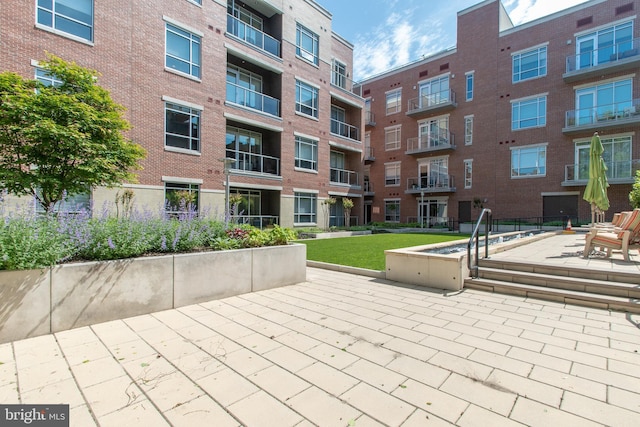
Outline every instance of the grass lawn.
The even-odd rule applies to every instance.
[[[340,238],[318,239],[301,240],[296,242],[307,244],[307,259],[316,261],[362,268],[380,271],[385,270],[385,250],[444,242],[468,238],[465,234],[422,234],[412,233],[408,234],[392,233],[386,233]]]

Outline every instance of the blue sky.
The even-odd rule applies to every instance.
[[[457,12],[481,2],[481,0],[314,0],[333,14],[333,30],[349,41],[354,44],[354,77],[356,81],[377,74],[420,58],[443,50],[456,44],[456,28]],[[587,0],[501,0],[514,24],[518,25],[584,2]]]

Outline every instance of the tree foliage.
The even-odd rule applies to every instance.
[[[629,198],[632,208],[640,208],[640,171],[639,169],[636,173],[635,181],[633,185],[632,190],[629,195]]]
[[[0,73],[0,188],[16,195],[33,195],[45,211],[51,211],[65,196],[83,193],[96,186],[113,186],[128,181],[135,181],[134,170],[140,169],[139,162],[145,155],[143,148],[126,138],[123,132],[130,128],[127,120],[123,117],[124,107],[114,102],[108,91],[97,84],[98,73],[51,55],[38,65],[62,84],[49,86],[34,80],[25,79],[16,73],[8,72]]]

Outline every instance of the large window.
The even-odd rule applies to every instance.
[[[296,192],[294,195],[294,223],[299,224],[313,224],[317,222],[317,195],[312,193]]]
[[[318,35],[314,33],[305,27],[297,23],[296,30],[296,54],[300,57],[316,65],[319,65],[319,40]]]
[[[546,176],[546,156],[547,146],[544,144],[530,147],[516,148],[511,150],[511,178],[524,177]]]
[[[634,53],[633,46],[633,20],[613,26],[605,28],[586,34],[584,34],[576,38],[577,69],[587,68],[627,57],[633,55],[637,55],[637,49]]]
[[[87,190],[86,192],[72,195],[67,195],[58,203],[54,206],[52,212],[74,213],[89,212],[91,208],[91,191]],[[37,213],[45,213],[45,210],[39,202],[35,201],[35,208]],[[36,193],[41,197],[41,190],[36,188]]]
[[[333,61],[332,80],[332,84],[341,88],[346,89],[347,87],[347,66],[343,63],[339,61],[334,59]]]
[[[465,145],[472,145],[473,141],[473,127],[474,117],[472,114],[471,116],[467,116],[464,118],[465,130]]]
[[[419,93],[420,95],[418,108],[425,108],[443,103],[450,102],[452,99],[450,88],[450,83],[449,78],[451,77],[447,74],[421,83],[419,87]]]
[[[629,179],[633,178],[632,151],[632,137],[629,135],[614,137],[601,137],[601,141],[604,150],[602,156],[607,168],[606,175],[609,180],[622,179]],[[575,155],[576,161],[576,174],[575,179],[580,180],[588,180],[589,176],[589,166],[590,158],[589,154],[590,148],[590,140],[585,140],[576,143],[576,151]]]
[[[466,74],[466,92],[465,97],[466,101],[470,101],[473,99],[474,85],[474,74],[475,73],[471,72]]]
[[[401,125],[391,127],[385,128],[385,150],[387,151],[401,149]]]
[[[272,164],[274,159],[263,156],[263,134],[256,132],[231,126],[227,126],[226,131],[226,157],[235,159],[236,161],[232,166],[233,169],[255,172],[267,172],[267,166],[271,165],[271,169],[277,169],[276,165]]]
[[[471,159],[466,159],[468,160],[464,160],[464,189],[468,189],[472,188],[472,170],[473,160]]]
[[[43,85],[46,86],[52,86],[57,87],[62,85],[63,81],[58,78],[54,75],[50,74],[49,71],[40,68],[36,68],[35,79]]]
[[[178,148],[195,151],[200,151],[200,110],[170,102],[165,102],[165,146]]]
[[[432,148],[440,146],[446,146],[452,144],[451,137],[449,130],[449,116],[444,116],[419,122],[418,127],[420,147],[425,148]]]
[[[391,163],[385,164],[385,186],[400,186],[401,173],[400,175],[401,169],[401,164],[402,163],[398,162]]]
[[[172,24],[166,23],[166,48],[165,65],[167,68],[175,70],[197,78],[201,78],[201,55],[200,50],[201,36],[180,28]]]
[[[525,129],[525,128],[542,127],[546,126],[546,96],[539,96],[541,97],[530,98],[522,100],[517,100],[512,102],[512,130]]]
[[[604,121],[618,117],[630,115],[633,103],[632,98],[632,79],[625,79],[576,90],[576,125],[581,125],[592,124],[598,121]]]
[[[199,208],[199,193],[200,189],[198,184],[166,182],[165,185],[165,211],[170,214],[198,213]]]
[[[394,199],[392,200],[385,200],[385,222],[400,222],[400,199]]]
[[[318,170],[318,142],[319,141],[299,136],[295,136],[295,167],[305,169],[316,171]]]
[[[386,114],[388,115],[396,113],[401,111],[401,88],[393,91],[386,93]]]
[[[298,80],[296,80],[296,112],[316,118],[318,118],[318,89],[312,86]]]
[[[89,41],[93,41],[93,0],[37,0],[37,24],[46,27],[53,29],[54,31],[74,36]]]
[[[512,56],[512,80],[514,83],[538,77],[546,76],[547,72],[547,49],[546,45],[523,52],[515,53]]]

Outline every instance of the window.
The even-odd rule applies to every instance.
[[[512,149],[511,156],[511,177],[514,178],[521,177],[546,176],[546,144],[537,146]]]
[[[418,128],[419,136],[419,146],[421,149],[426,148],[431,148],[447,146],[453,143],[449,129],[449,116],[445,116],[423,121],[418,123],[419,129]]]
[[[276,159],[267,156],[263,156],[263,134],[256,132],[231,126],[227,126],[226,131],[226,157],[235,159],[236,161],[232,166],[233,169],[253,172],[259,172],[274,173],[278,168]],[[271,171],[266,170],[271,168]]]
[[[512,54],[512,79],[513,83],[544,76],[547,74],[547,46],[542,46],[528,51]]]
[[[401,149],[401,125],[393,126],[394,127],[385,128],[385,150],[387,151]]]
[[[341,88],[346,89],[347,87],[347,68],[345,64],[339,61],[334,59],[333,61],[332,84]]]
[[[166,48],[165,65],[166,67],[197,78],[201,77],[200,69],[201,65],[200,50],[201,36],[197,35],[166,22]]]
[[[229,2],[228,4],[227,13],[242,22],[259,31],[264,31],[263,24],[263,19],[258,15],[241,6],[235,2]],[[243,31],[246,29],[244,28],[238,29]]]
[[[399,186],[401,177],[400,173],[401,169],[401,162],[391,163],[385,164],[385,186]]]
[[[79,213],[83,211],[89,212],[91,208],[91,191],[87,190],[86,192],[72,195],[73,196],[65,195],[64,199],[54,206],[53,212],[75,213]],[[37,213],[45,213],[45,211],[41,204],[36,201],[35,206]],[[36,188],[36,192],[40,197],[41,193],[41,190]]]
[[[637,51],[634,51],[633,32],[633,22],[630,21],[610,27],[601,29],[592,33],[584,34],[576,38],[576,52],[577,60],[576,69],[582,69],[625,58],[632,55],[637,55]]]
[[[584,125],[630,115],[633,108],[632,91],[632,79],[625,79],[576,90],[576,125]]]
[[[201,111],[197,109],[169,102],[165,102],[165,146],[178,148],[195,151],[200,151],[200,115]]]
[[[296,79],[296,111],[302,114],[316,118],[318,118],[318,89]]]
[[[468,160],[464,160],[464,189],[468,189],[472,188],[472,166],[473,160],[469,159]]]
[[[319,65],[319,40],[318,35],[301,25],[297,23],[296,30],[296,55],[316,65]]]
[[[632,138],[629,134],[624,136],[608,137],[601,137],[601,141],[604,150],[602,156],[607,168],[606,173],[608,180],[625,179],[632,179],[634,176],[632,154]],[[590,148],[590,138],[576,143],[576,151],[575,155],[576,163],[575,180],[588,180],[589,176],[589,166],[590,158],[589,154]]]
[[[516,101],[512,101],[512,130],[522,129],[536,127],[542,127],[546,125],[546,95],[539,97]]]
[[[396,113],[401,111],[401,89],[399,89],[386,93],[386,114],[388,115]]]
[[[317,195],[312,193],[296,192],[294,194],[294,223],[299,224],[311,224],[316,223]]]
[[[433,189],[450,190],[453,186],[452,178],[448,173],[448,156],[444,156],[442,157],[433,157],[419,160],[418,168],[419,174],[419,186],[423,189]]]
[[[318,141],[299,136],[295,136],[295,167],[305,169],[317,171],[318,169]]]
[[[473,99],[474,83],[474,74],[475,73],[471,72],[466,74],[466,95],[465,97],[466,101],[470,101]]]
[[[418,108],[425,108],[444,103],[451,102],[453,99],[450,89],[449,75],[448,74],[420,83],[419,92],[419,103]]]
[[[199,184],[165,182],[165,211],[169,214],[174,214],[197,213],[199,205]]]
[[[89,41],[93,41],[93,0],[37,0],[37,24],[46,27],[53,29],[54,31],[70,35]]]
[[[46,86],[52,86],[57,87],[62,85],[63,81],[59,79],[54,75],[50,74],[49,71],[40,68],[36,68],[35,79],[43,85]]]
[[[400,199],[395,199],[393,200],[385,200],[385,222],[400,222]]]
[[[465,128],[465,145],[472,145],[473,141],[473,127],[474,117],[472,114],[471,116],[467,116],[464,118]]]

